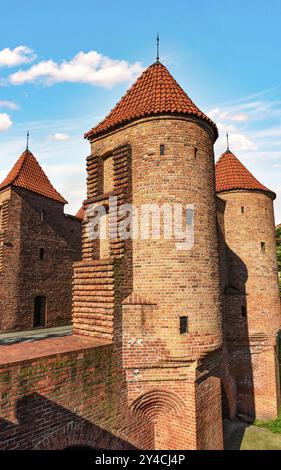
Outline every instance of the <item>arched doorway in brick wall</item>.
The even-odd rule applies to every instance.
[[[99,450],[96,448],[94,448],[90,446],[84,445],[72,445],[74,446],[69,446],[64,449],[66,451],[84,451]]]
[[[130,443],[108,432],[89,422],[83,422],[81,423],[73,421],[51,433],[38,442],[34,447],[35,450],[95,450],[99,449],[114,450],[131,450],[135,449]]]

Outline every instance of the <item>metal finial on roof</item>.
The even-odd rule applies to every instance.
[[[29,131],[27,131],[27,137],[26,150],[30,149],[29,148]]]
[[[157,35],[157,54],[156,61],[159,62],[159,32]]]
[[[229,151],[229,136],[227,132],[226,136],[227,140],[227,151]]]

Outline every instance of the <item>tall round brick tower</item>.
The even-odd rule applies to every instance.
[[[216,163],[216,188],[218,196],[225,201],[224,222],[225,252],[228,275],[223,278],[224,290],[224,332],[230,372],[235,384],[236,403],[237,413],[253,418],[269,419],[277,416],[279,401],[279,381],[277,343],[277,334],[280,328],[280,302],[278,280],[273,202],[275,194],[259,182],[234,155],[231,151],[227,150]]]
[[[74,332],[111,340],[126,376],[126,389],[128,405],[132,413],[154,427],[154,449],[222,449],[220,377],[220,353],[222,337],[216,208],[214,158],[213,145],[217,137],[217,129],[214,123],[200,111],[170,74],[165,66],[157,61],[146,70],[106,118],[85,135],[91,143],[91,154],[88,158],[88,198],[84,205],[86,211],[83,261],[76,269],[76,302],[74,306]],[[87,281],[86,269],[82,268],[83,264],[96,266],[112,266],[114,293],[110,324],[108,314],[102,323],[93,299],[88,298],[87,306],[92,313],[87,320],[79,314],[79,285]],[[135,217],[131,223],[133,239],[124,237],[119,233],[108,240],[91,241],[89,235],[89,206],[107,205],[107,222],[109,235],[117,224],[114,215],[124,202],[133,204]],[[115,195],[117,202],[113,209],[110,200]],[[116,219],[122,219],[122,213]]]

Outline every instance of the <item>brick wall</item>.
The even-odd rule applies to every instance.
[[[36,296],[44,296],[47,300],[47,309],[46,326],[53,326],[70,323],[71,317],[71,290],[73,269],[72,264],[81,257],[81,223],[78,219],[63,214],[63,205],[51,200],[22,189],[16,188],[11,191],[7,226],[5,237],[6,244],[3,254],[3,266],[0,275],[3,281],[0,286],[0,330],[21,329],[33,328],[34,300]],[[43,248],[43,259],[40,259],[40,252]]]
[[[9,352],[13,349],[14,357],[22,356],[22,361],[0,356],[0,387],[1,407],[0,430],[0,449],[62,449],[72,445],[88,445],[94,448],[116,449],[153,448],[153,426],[151,422],[144,422],[132,414],[126,405],[126,390],[124,386],[124,374],[116,367],[112,346],[91,341],[85,342],[76,337],[43,340],[35,345],[9,345]],[[56,349],[63,349],[59,354],[55,354]],[[31,357],[25,360],[30,351]],[[41,357],[43,350],[45,356]]]
[[[17,307],[18,276],[18,272],[20,264],[19,261],[20,243],[21,237],[20,233],[21,225],[21,199],[9,189],[2,192],[0,196],[1,205],[6,206],[6,211],[5,222],[2,226],[1,237],[1,258],[0,281],[0,330],[9,330],[14,328],[16,323]]]

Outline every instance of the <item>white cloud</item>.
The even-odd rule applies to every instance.
[[[86,170],[86,165],[84,164],[69,163],[67,164],[52,164],[44,163],[43,162],[42,167],[47,174],[48,172],[48,175],[56,176],[62,176],[65,178],[74,176],[78,174],[79,173],[83,175],[83,177]]]
[[[42,61],[25,70],[21,70],[16,72],[9,77],[10,84],[19,85],[29,82],[36,82],[47,85],[52,85],[56,83],[67,82],[86,83],[99,86],[110,87],[116,84],[135,79],[137,75],[141,73],[143,69],[139,61],[131,64],[124,60],[115,60],[105,56],[95,51],[88,52],[80,52],[69,61],[64,61],[58,64],[52,60]]]
[[[30,48],[26,46],[21,45],[13,49],[7,48],[0,50],[0,67],[12,67],[32,62],[35,58],[36,57],[33,50]]]
[[[7,108],[11,110],[15,110],[19,109],[19,107],[15,102],[6,100],[0,100],[0,108]]]
[[[253,142],[243,134],[241,133],[235,133],[230,135],[230,143],[231,149],[235,150],[236,151],[250,151],[257,150],[257,145]]]
[[[50,141],[51,140],[56,141],[65,141],[70,139],[70,136],[68,134],[64,133],[55,133],[49,136]]]
[[[9,115],[5,113],[0,113],[0,132],[3,131],[7,130],[8,128],[12,126],[12,122]]]
[[[248,117],[246,113],[240,112],[237,113],[228,111],[223,111],[218,107],[211,110],[207,113],[208,115],[211,119],[216,119],[232,121],[240,122],[244,122],[248,120]]]
[[[266,129],[263,129],[255,132],[255,137],[260,138],[277,137],[281,137],[281,128],[280,126],[278,127],[274,127]]]

